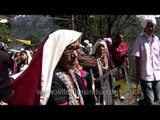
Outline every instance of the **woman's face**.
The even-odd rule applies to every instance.
[[[77,63],[78,59],[77,61],[78,53],[77,52],[80,48],[80,40],[78,40],[73,43],[67,46],[65,50],[62,55],[62,57],[61,57],[59,62],[58,65],[65,70],[73,69]]]
[[[20,59],[20,53],[16,53],[15,58],[14,57],[15,61],[19,61]]]
[[[99,56],[100,56],[105,53],[106,53],[106,49],[105,49],[104,45],[100,44],[97,48],[97,50],[96,51]]]
[[[27,54],[25,52],[22,52],[21,51],[20,56],[23,62],[24,61],[28,59],[28,58]]]

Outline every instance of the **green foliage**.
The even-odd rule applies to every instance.
[[[96,40],[101,38],[102,39],[105,37],[112,37],[114,41],[114,38],[115,34],[120,31],[126,31],[126,29],[131,28],[134,26],[135,29],[136,27],[136,21],[135,15],[74,15],[74,25],[75,30],[82,32],[83,32],[83,37],[82,41],[86,39],[90,40],[91,43],[94,43]],[[53,16],[52,15],[53,19],[58,18],[60,18],[55,20],[56,24],[60,26],[62,28],[68,29],[72,29],[73,24],[71,24],[72,22],[72,15],[65,16],[67,15],[62,15],[60,16]],[[61,19],[63,18],[66,18],[66,20]],[[68,18],[68,22],[67,20]]]
[[[10,28],[7,24],[0,24],[0,41],[2,41],[6,43],[9,42],[7,40],[10,36],[11,33]]]
[[[11,30],[14,24],[12,21],[12,16],[10,15],[0,15],[0,19],[7,19],[8,22],[6,23],[0,23],[0,41],[3,41],[4,43],[8,43],[8,38],[10,38],[11,34]]]
[[[32,34],[38,38],[35,39],[37,39],[39,43],[50,33],[53,31],[57,30],[60,27],[57,27],[57,25],[53,23],[53,21],[49,19],[45,16],[39,15],[29,15],[29,16],[21,18],[19,18],[14,21],[15,25],[12,30],[12,36],[16,38],[23,39],[25,39]]]

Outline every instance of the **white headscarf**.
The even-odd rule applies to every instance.
[[[105,48],[108,55],[108,48],[104,40],[100,39],[97,41],[96,42],[93,47],[92,50],[92,54],[95,54],[98,46],[101,44],[102,44]]]
[[[29,65],[32,59],[32,56],[29,50],[26,50],[28,57],[28,63]]]
[[[49,35],[49,36],[43,48],[42,68],[41,85],[41,91],[42,93],[40,97],[40,103],[41,105],[45,105],[47,102],[50,94],[51,88],[51,86],[53,75],[54,70],[58,63],[66,47],[80,38],[81,38],[82,34],[83,33],[71,30],[58,30]]]
[[[109,53],[107,45],[105,41],[101,39],[100,39],[97,41],[96,42],[93,47],[92,52],[92,54],[96,54],[96,51],[99,45],[103,45],[104,46],[106,50],[106,55],[108,59],[109,57]],[[100,64],[100,60],[101,59],[97,58],[97,55],[96,57],[97,61],[99,74],[100,76],[104,74],[103,73],[102,66]],[[108,67],[108,60],[104,62],[107,62],[104,64],[106,64],[105,68],[108,69],[109,65]]]
[[[146,28],[148,22],[150,22],[156,25],[156,21],[155,16],[151,15],[141,15],[143,16],[139,16],[139,18],[141,22],[141,26],[144,28]]]

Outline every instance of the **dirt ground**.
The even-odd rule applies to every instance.
[[[118,98],[114,99],[114,104],[117,105],[139,105],[137,99],[142,99],[143,98],[143,94],[139,85],[137,86],[139,87],[136,87],[136,84],[132,83],[127,83],[126,86],[126,93],[125,100],[121,100]],[[153,104],[156,105],[160,105],[160,99],[159,101],[157,101]],[[136,88],[139,88],[137,90],[136,92]],[[137,92],[137,97],[136,95]]]
[[[117,98],[114,99],[115,105],[138,105],[137,100],[137,99],[141,99],[143,97],[142,92],[139,85],[138,84],[138,88],[137,91],[136,90],[137,86],[136,88],[136,84],[132,83],[127,83],[126,86],[126,95],[124,100],[119,100],[121,99]],[[136,92],[137,94],[137,95],[136,97]]]

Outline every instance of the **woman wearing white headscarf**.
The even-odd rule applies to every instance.
[[[107,70],[108,69],[109,69],[108,61],[109,55],[108,48],[104,40],[100,39],[94,44],[94,45],[92,49],[92,55],[94,55],[97,59],[98,67],[98,71],[99,75],[97,76],[101,76],[105,73],[102,72]],[[103,66],[101,62],[101,61],[105,61],[104,62],[105,65]]]
[[[105,74],[105,72],[106,74],[108,69],[109,71],[109,53],[107,45],[105,41],[101,39],[99,39],[94,45],[92,51],[92,55],[96,57],[98,66],[97,69],[93,69],[93,71],[92,69],[94,77],[97,78]],[[108,101],[104,100],[104,95],[105,97],[104,93],[102,97],[101,92],[100,95],[97,95],[99,101],[102,105],[111,104],[109,105],[113,104],[113,100],[110,99],[112,99],[111,95],[112,97],[111,88],[111,83],[108,82],[108,80],[102,81],[104,80],[101,80],[97,82],[95,80],[95,91],[100,91],[98,92],[102,91],[102,86],[107,85],[104,87],[108,87],[106,88],[107,92],[111,92],[108,94],[107,93],[108,100],[106,100]],[[105,78],[108,79],[108,77]],[[104,92],[106,92],[105,90]]]
[[[136,61],[136,79],[138,83],[140,80],[141,87],[143,92],[144,98],[143,100],[139,102],[142,105],[151,105],[155,102],[160,99],[160,41],[158,37],[154,34],[155,27],[156,25],[156,21],[155,17],[151,15],[152,16],[143,16],[143,19],[141,19],[141,24],[145,32],[144,32],[139,36],[135,42],[133,52],[134,57],[135,55]]]
[[[30,64],[23,74],[20,75],[17,79],[11,86],[11,88],[15,90],[15,92],[13,96],[10,100],[10,104],[27,105],[38,105],[38,104],[42,105],[51,104],[58,105],[62,104],[75,105],[84,104],[84,100],[80,89],[83,89],[81,83],[82,83],[81,79],[77,80],[77,75],[76,77],[72,70],[77,62],[76,50],[79,48],[82,33],[76,31],[70,30],[57,30],[48,36],[42,43],[33,58]],[[74,87],[69,85],[72,85],[71,79],[73,80],[75,87],[75,91],[73,91]],[[22,81],[25,82],[25,86],[21,87],[19,86],[22,85]],[[21,89],[23,89],[23,93],[20,92]],[[26,80],[22,79],[26,77]],[[76,97],[71,96],[74,94],[75,96]],[[73,92],[77,92],[77,94],[76,94]],[[63,92],[64,93],[59,93],[59,92]],[[55,85],[58,84],[58,86]]]

